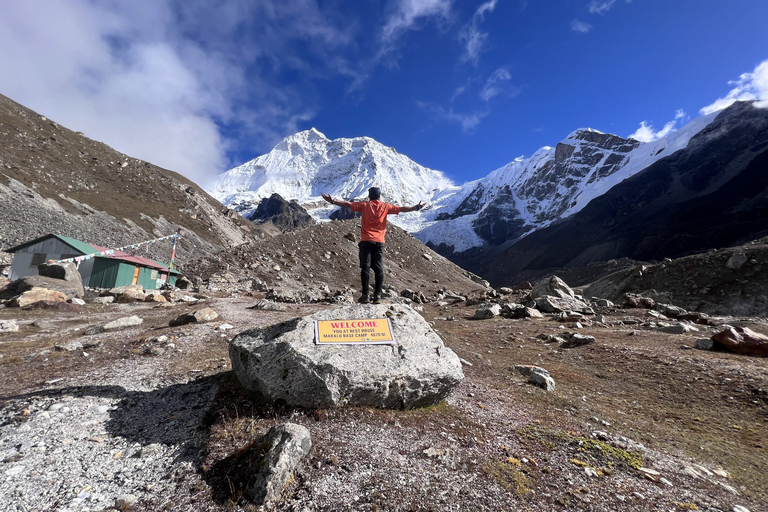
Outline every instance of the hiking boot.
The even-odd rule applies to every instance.
[[[381,297],[379,296],[374,296],[373,300],[373,304],[381,304]]]
[[[366,295],[361,296],[359,300],[358,299],[358,303],[364,304],[368,304],[371,302],[369,297],[366,293]]]

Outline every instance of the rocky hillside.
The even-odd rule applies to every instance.
[[[220,253],[221,259],[201,258],[188,264],[189,273],[216,290],[223,289],[252,288],[265,291],[269,289],[272,298],[293,302],[307,302],[345,296],[356,299],[360,289],[360,274],[357,243],[360,233],[359,218],[324,223],[238,246],[231,250]],[[462,269],[425,246],[417,239],[402,229],[390,224],[386,234],[385,271],[385,287],[393,287],[397,292],[407,289],[432,297],[444,288],[457,293],[485,292],[487,282]]]
[[[106,247],[114,247],[173,233],[178,230],[193,242],[211,251],[245,242],[249,238],[250,224],[236,215],[228,214],[226,209],[199,187],[179,174],[130,157],[62,126],[0,94],[0,248],[7,248],[48,233],[57,233]],[[189,253],[189,245],[180,244],[181,262]],[[8,254],[0,253],[0,263],[11,261]],[[166,260],[170,251],[163,248]]]
[[[723,111],[709,124],[692,138],[686,148],[658,161],[644,170],[618,184],[567,219],[531,234],[514,244],[495,258],[469,265],[470,269],[483,275],[496,284],[512,283],[521,278],[550,273],[553,269],[580,267],[593,263],[624,257],[647,261],[679,256],[744,243],[768,233],[768,182],[764,179],[768,168],[768,109],[760,108],[749,102],[739,102]]]

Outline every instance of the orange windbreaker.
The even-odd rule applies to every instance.
[[[401,207],[379,201],[380,200],[374,200],[370,201],[354,202],[350,205],[350,210],[362,213],[361,241],[385,242],[386,227],[387,225],[386,217],[390,214],[400,214]]]

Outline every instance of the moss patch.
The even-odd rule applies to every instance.
[[[524,474],[518,468],[511,464],[506,462],[490,462],[483,465],[481,468],[483,472],[492,478],[500,485],[507,490],[515,493],[516,496],[521,497],[533,492],[531,479]]]

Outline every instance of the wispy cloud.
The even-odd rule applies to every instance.
[[[679,126],[687,122],[688,118],[687,114],[681,109],[676,111],[674,119],[666,123],[662,129],[658,131],[655,131],[652,126],[645,121],[641,122],[639,129],[628,137],[643,142],[649,142],[660,139],[677,130]]]
[[[613,6],[616,0],[593,0],[589,6],[589,12],[593,14],[598,14],[603,15],[609,11]]]
[[[314,73],[341,74],[346,62],[331,58],[341,49],[355,43],[356,27],[332,12],[323,12],[316,0],[283,0],[279,2],[231,2],[214,5],[206,0],[107,2],[72,0],[65,2],[46,2],[44,10],[35,2],[15,2],[4,6],[0,24],[0,64],[14,73],[0,73],[0,90],[6,95],[71,128],[78,130],[123,152],[182,173],[202,184],[231,165],[228,155],[238,144],[227,136],[226,126],[264,150],[312,115],[313,107],[296,88],[283,86],[270,78],[285,69],[312,69]]]
[[[739,79],[735,81],[730,81],[728,84],[734,86],[725,97],[717,99],[715,102],[701,109],[700,112],[703,115],[712,113],[726,108],[737,101],[743,101],[760,100],[760,107],[768,107],[768,59],[758,65],[753,72],[740,75]]]
[[[588,33],[594,27],[588,23],[577,20],[573,20],[571,23],[571,30],[581,33]]]
[[[493,72],[484,85],[479,96],[483,101],[488,102],[493,98],[501,94],[505,94],[511,97],[517,96],[520,92],[519,88],[512,87],[510,83],[512,78],[510,72],[505,68],[499,68]]]
[[[488,110],[463,113],[456,112],[453,108],[447,109],[441,106],[431,102],[425,102],[417,101],[417,105],[424,110],[438,118],[461,126],[463,132],[468,133],[474,132],[480,124],[483,118],[487,117],[489,114]]]
[[[474,65],[478,65],[480,55],[487,43],[488,33],[480,30],[480,24],[483,22],[485,14],[493,11],[499,0],[487,0],[477,9],[469,23],[466,24],[459,33],[459,38],[464,44],[464,51],[461,57],[461,62],[469,62]]]
[[[452,0],[391,0],[388,7],[389,12],[382,30],[382,36],[385,46],[393,44],[396,39],[406,32],[416,27],[421,20],[426,19],[448,19],[452,4]]]

